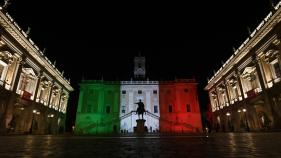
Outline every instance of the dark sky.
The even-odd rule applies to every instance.
[[[270,11],[268,0],[251,0],[205,1],[193,0],[182,3],[161,2],[155,3],[115,3],[107,2],[102,4],[89,0],[72,1],[68,0],[11,0],[12,4],[8,7],[8,12],[23,29],[31,28],[30,36],[40,49],[46,48],[46,55],[51,61],[55,61],[59,70],[64,70],[66,78],[71,78],[71,84],[75,89],[69,102],[67,123],[68,127],[74,122],[79,91],[78,84],[84,75],[84,79],[101,79],[101,75],[106,80],[126,80],[131,78],[133,70],[133,57],[137,55],[139,51],[146,57],[147,61],[146,65],[149,78],[156,80],[195,76],[199,83],[199,93],[200,103],[203,110],[207,103],[207,96],[203,89],[207,82],[207,77],[212,77],[213,71],[219,69],[222,61],[226,61],[233,52],[233,47],[238,48],[243,41],[249,36],[247,28],[254,30]]]

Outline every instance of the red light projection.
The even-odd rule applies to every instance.
[[[192,132],[196,133],[202,131],[202,126],[201,117],[198,99],[197,94],[197,83],[193,82],[176,81],[172,83],[170,81],[169,83],[163,82],[159,84],[159,93],[160,115],[160,132],[167,133],[188,133]]]

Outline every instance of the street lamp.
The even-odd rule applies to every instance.
[[[34,110],[33,109],[32,115],[32,119],[30,128],[29,133],[30,134],[32,134],[32,131],[34,119],[34,114],[38,111]]]
[[[249,129],[248,122],[246,112],[247,110],[245,108],[241,111],[243,111],[246,123],[246,128],[249,133]]]
[[[227,120],[229,129],[232,131],[232,127],[230,119],[230,115],[231,115],[228,111],[226,114],[227,116]]]
[[[32,134],[33,126],[34,122],[34,118],[35,114],[39,115],[40,113],[41,112],[34,109],[32,113],[32,119],[30,128],[29,133]]]
[[[52,120],[53,122],[52,118],[54,117],[54,114],[51,113],[46,116],[51,119],[48,120],[48,134],[51,134],[52,132],[52,126],[51,128],[52,124]]]

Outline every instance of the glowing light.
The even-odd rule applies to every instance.
[[[246,109],[243,109],[243,112],[246,112]]]
[[[225,114],[228,116],[230,116],[230,113],[228,112]]]
[[[242,112],[240,111],[242,110],[238,110],[238,113]]]

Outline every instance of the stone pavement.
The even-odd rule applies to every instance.
[[[72,157],[78,158],[86,157],[101,158],[105,157],[112,158],[144,158],[166,158],[189,157],[261,157],[281,157],[281,132],[269,132],[267,133],[215,133],[207,137],[198,135],[182,135],[176,136],[160,135],[162,136],[155,135],[136,137],[134,135],[123,137],[105,137],[83,136],[64,136],[38,135],[32,136],[28,135],[16,136],[0,136],[0,158],[13,157],[65,157],[63,158]]]

